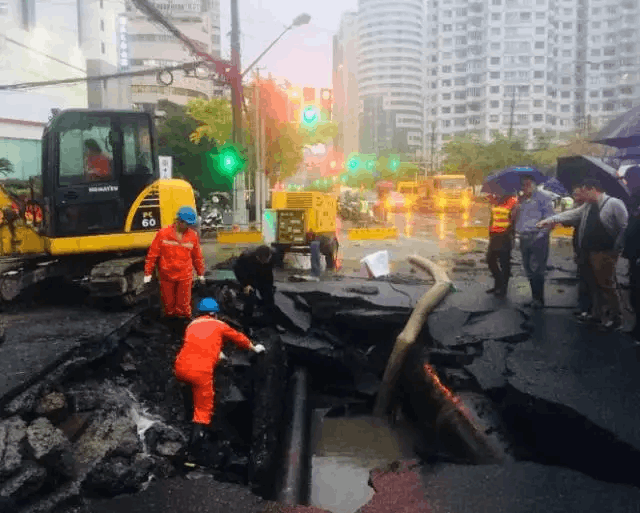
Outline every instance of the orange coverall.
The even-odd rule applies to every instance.
[[[190,383],[192,387],[194,407],[193,423],[210,425],[214,410],[214,370],[225,340],[230,340],[240,347],[246,349],[251,349],[252,343],[245,335],[233,329],[225,323],[210,316],[201,316],[190,323],[185,332],[184,343],[176,359],[174,368],[176,377],[181,381]]]
[[[191,296],[194,266],[199,276],[203,276],[205,271],[204,260],[198,235],[194,230],[187,229],[180,241],[176,231],[175,225],[170,225],[157,233],[147,254],[144,272],[145,276],[150,276],[158,262],[159,281],[161,300],[165,315],[171,317],[191,317]]]

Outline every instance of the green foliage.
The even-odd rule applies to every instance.
[[[300,126],[300,135],[302,138],[303,146],[311,146],[317,144],[324,144],[336,138],[338,134],[338,125],[332,121],[319,121],[313,126],[305,125],[303,122]]]
[[[9,175],[13,172],[13,164],[8,159],[4,158],[0,158],[0,175],[8,176]]]
[[[215,142],[207,137],[201,137],[197,143],[191,140],[191,134],[198,129],[200,123],[187,114],[186,108],[172,103],[162,99],[159,103],[159,109],[166,112],[166,118],[158,124],[158,140],[159,154],[173,157],[174,176],[186,179],[202,194],[215,191],[228,191],[232,184],[227,177],[217,175],[209,164],[207,153],[216,146]]]
[[[277,123],[276,130],[273,134],[278,136],[271,138],[267,147],[266,169],[278,170],[278,179],[283,180],[296,174],[298,170],[298,166],[303,162],[304,156],[303,150],[304,150],[303,140],[294,124],[290,123]]]
[[[208,100],[198,98],[189,101],[187,104],[187,114],[198,122],[199,126],[194,130],[190,136],[191,142],[198,143],[203,137],[216,141],[226,141],[230,139],[232,131],[232,111],[230,101],[220,98],[215,98]]]
[[[510,166],[521,165],[532,165],[549,174],[553,174],[559,157],[574,155],[584,155],[603,156],[606,151],[605,147],[590,142],[583,136],[576,134],[563,144],[554,144],[552,135],[544,133],[536,137],[533,150],[527,150],[525,141],[515,138],[511,140],[498,132],[491,142],[483,142],[471,134],[465,134],[457,137],[445,145],[443,151],[445,158],[441,172],[448,174],[465,174],[471,185],[478,185],[490,174]]]

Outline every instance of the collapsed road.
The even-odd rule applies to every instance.
[[[199,457],[199,470],[185,470],[183,457],[189,420],[183,406],[185,389],[173,379],[171,365],[179,344],[147,308],[137,312],[100,312],[99,319],[113,319],[90,338],[80,324],[98,322],[95,309],[63,307],[54,315],[48,306],[6,318],[4,362],[19,344],[60,345],[40,367],[18,367],[3,390],[0,456],[0,497],[12,499],[11,511],[29,512],[192,511],[287,511],[274,505],[311,502],[318,428],[324,418],[369,418],[395,340],[432,281],[406,275],[381,281],[342,277],[318,283],[279,283],[276,301],[283,314],[276,329],[257,315],[251,338],[267,347],[266,354],[256,357],[231,348],[216,375],[217,405],[213,436]],[[501,303],[483,293],[483,276],[471,257],[452,262],[455,289],[433,312],[404,363],[394,399],[410,422],[411,453],[403,455],[404,462],[370,474],[376,493],[348,511],[391,511],[386,494],[405,497],[412,511],[532,511],[521,504],[560,504],[554,511],[574,511],[578,498],[592,511],[634,511],[640,500],[638,472],[640,448],[635,407],[640,389],[630,356],[633,345],[622,335],[600,336],[563,321],[562,304],[571,305],[571,271],[557,270],[550,303],[560,308],[534,314],[521,306],[517,292],[511,302]],[[453,404],[466,413],[481,434],[494,440],[505,456],[502,465],[482,464],[450,428]],[[213,271],[200,295],[226,296],[236,286],[223,272]],[[55,318],[64,318],[69,330],[47,330],[47,336],[35,336],[36,324],[54,324]],[[529,484],[530,476],[546,484],[546,489]],[[515,291],[523,289],[521,276],[512,283]],[[406,461],[406,457],[420,459],[420,467]],[[414,493],[421,479],[421,498]]]

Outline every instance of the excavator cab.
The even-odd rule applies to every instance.
[[[49,122],[43,133],[42,197],[37,199],[43,206],[43,219],[39,230],[41,234],[53,238],[123,233],[128,214],[135,200],[144,189],[160,177],[155,153],[153,120],[150,114],[138,112],[78,109],[62,111]]]

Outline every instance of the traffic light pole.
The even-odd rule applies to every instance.
[[[240,96],[240,88],[242,80],[240,54],[240,33],[238,7],[238,0],[231,0],[231,64],[237,71],[235,78],[240,84],[236,82],[232,88],[232,139],[235,144],[239,146],[243,146],[242,127],[242,99]],[[245,173],[241,172],[236,175],[234,179],[233,196],[234,205],[233,220],[234,225],[238,225],[244,228],[247,223],[247,212],[245,188]]]

